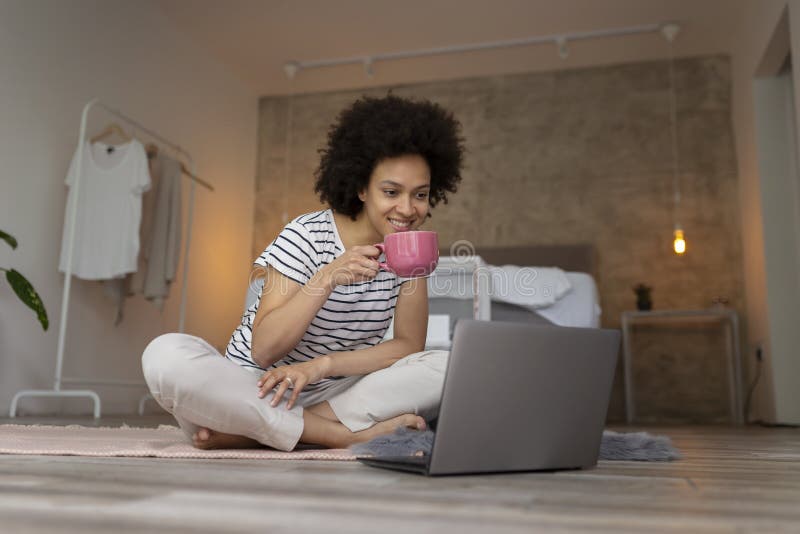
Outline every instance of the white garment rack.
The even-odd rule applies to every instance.
[[[11,418],[16,417],[18,401],[24,397],[81,397],[93,399],[94,407],[93,415],[96,420],[101,415],[101,402],[97,393],[91,390],[63,390],[62,383],[110,385],[129,387],[145,387],[143,382],[112,380],[91,380],[67,378],[62,378],[66,329],[68,318],[72,273],[72,263],[74,244],[75,222],[78,204],[77,199],[80,191],[84,146],[86,142],[86,132],[89,113],[92,108],[98,107],[131,125],[138,131],[144,132],[162,144],[185,156],[188,161],[191,174],[196,177],[196,170],[191,154],[180,146],[134,120],[116,109],[111,108],[96,98],[87,102],[83,109],[80,126],[76,166],[76,178],[73,188],[76,199],[68,215],[67,263],[63,293],[59,329],[55,377],[53,389],[47,390],[23,390],[16,393],[12,400],[9,412]],[[193,214],[194,197],[196,182],[192,178],[190,185],[187,227],[184,251],[184,257],[180,295],[180,307],[178,331],[184,332],[186,307],[186,293]],[[149,395],[145,395],[140,402],[140,413],[143,406]],[[203,182],[197,182],[207,188],[212,189]]]

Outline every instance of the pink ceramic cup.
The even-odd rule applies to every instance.
[[[435,270],[439,259],[438,236],[436,232],[430,231],[407,231],[389,234],[385,236],[384,243],[374,244],[386,257],[386,263],[381,262],[380,267],[405,278],[428,276]]]

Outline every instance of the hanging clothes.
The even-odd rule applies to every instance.
[[[142,222],[140,230],[141,250],[138,260],[138,270],[124,278],[106,282],[106,293],[117,303],[116,326],[123,320],[126,297],[140,295],[153,302],[161,310],[165,301],[169,294],[170,286],[176,275],[178,263],[180,259],[182,208],[181,165],[179,161],[165,155],[160,154],[149,159],[149,166],[152,183],[151,190],[143,196]]]
[[[79,193],[76,198],[77,163],[78,147],[71,162],[66,180],[69,189],[59,266],[60,272],[66,272],[69,234],[69,214],[73,212],[73,206],[77,201],[71,271],[74,276],[88,280],[108,280],[121,277],[136,271],[140,244],[139,232],[142,213],[142,194],[150,188],[151,182],[145,150],[138,140],[134,139],[118,146],[102,143],[84,144],[82,159]]]
[[[181,247],[181,208],[182,204],[181,169],[180,161],[160,153],[150,160],[151,176],[155,183],[154,191],[148,201],[148,211],[152,208],[152,216],[147,217],[142,229],[142,256],[141,267],[132,277],[129,294],[141,294],[147,299],[153,301],[160,309],[169,294],[170,286],[176,276]]]

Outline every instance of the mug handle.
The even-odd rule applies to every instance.
[[[377,244],[372,245],[379,249],[382,254],[385,254],[385,245],[382,243],[377,243]],[[384,270],[389,271],[390,271],[389,267],[388,267],[387,263],[383,262],[379,262],[379,267]]]

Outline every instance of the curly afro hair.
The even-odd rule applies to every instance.
[[[319,151],[321,157],[320,164],[315,173],[315,191],[323,203],[327,203],[334,211],[355,219],[364,206],[358,196],[368,185],[371,174],[378,163],[385,159],[407,155],[419,155],[426,160],[431,173],[430,206],[434,207],[441,201],[447,204],[447,194],[455,192],[461,179],[461,170],[465,151],[459,123],[452,114],[439,105],[426,100],[417,101],[390,95],[381,98],[363,97],[341,112],[328,133],[327,146]]]

